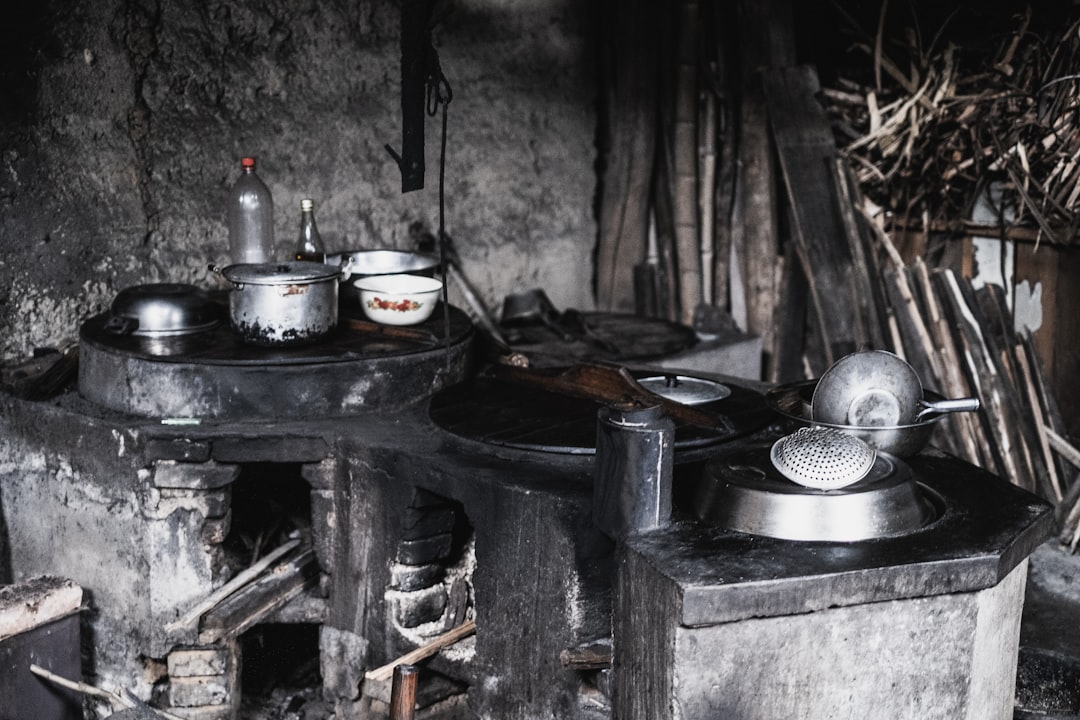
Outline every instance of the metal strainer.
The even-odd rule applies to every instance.
[[[876,450],[861,439],[831,428],[815,427],[803,427],[775,442],[771,449],[770,457],[775,468],[788,479],[803,486],[818,489],[836,489],[848,486],[863,478],[870,471],[876,459]]]

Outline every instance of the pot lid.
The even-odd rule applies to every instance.
[[[216,306],[206,292],[192,285],[177,283],[153,283],[129,287],[120,291],[111,303],[108,330],[122,334],[149,335],[164,335],[197,332],[214,327],[219,321]]]
[[[300,261],[277,263],[256,263],[231,265],[221,270],[224,277],[231,282],[239,284],[270,285],[314,283],[339,277],[341,272],[339,268],[323,263]]]
[[[722,383],[713,380],[680,375],[658,375],[637,379],[638,383],[648,390],[661,397],[687,405],[698,405],[725,399],[731,394],[730,388]]]

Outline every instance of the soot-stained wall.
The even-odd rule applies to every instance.
[[[0,356],[25,356],[35,347],[74,343],[81,319],[105,310],[117,291],[134,284],[169,281],[214,287],[208,264],[228,261],[224,202],[243,155],[257,155],[260,174],[273,193],[277,253],[284,260],[298,232],[300,198],[311,196],[328,251],[412,247],[407,228],[417,220],[433,230],[438,226],[439,118],[427,118],[426,189],[402,195],[400,172],[383,145],[401,146],[399,3],[388,0],[42,0],[9,10],[0,30]],[[590,309],[595,187],[593,72],[586,41],[588,5],[570,0],[464,0],[450,4],[434,35],[444,72],[452,86],[446,166],[446,229],[461,256],[465,273],[495,312],[507,292],[543,286],[558,306]]]

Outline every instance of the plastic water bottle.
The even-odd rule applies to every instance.
[[[274,248],[273,203],[270,191],[255,172],[256,162],[254,157],[243,157],[241,161],[242,173],[230,190],[228,202],[228,222],[230,258],[234,264],[271,262]]]

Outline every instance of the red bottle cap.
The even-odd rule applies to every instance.
[[[255,157],[243,157],[241,161],[242,167],[247,168],[255,168],[256,162]]]

